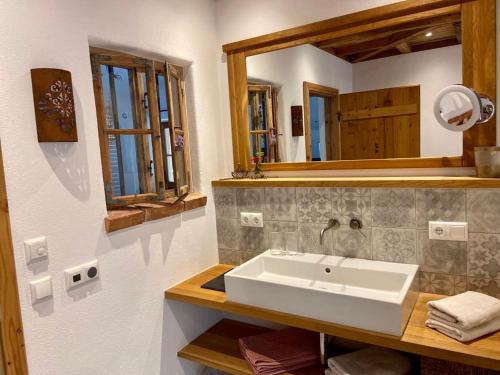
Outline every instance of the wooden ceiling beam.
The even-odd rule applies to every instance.
[[[411,21],[401,24],[393,26],[393,25],[376,30],[372,30],[367,32],[350,35],[343,37],[326,40],[315,44],[318,47],[323,49],[327,47],[336,48],[370,41],[384,37],[386,37],[399,32],[417,30],[431,27],[460,22],[461,16],[459,12],[455,14],[449,14],[432,18],[423,19],[415,21]]]
[[[434,26],[432,27],[421,30],[419,30],[406,37],[396,41],[392,43],[382,47],[374,51],[372,51],[360,57],[353,61],[353,63],[357,63],[362,62],[376,56],[382,52],[395,48],[399,45],[405,43],[409,42],[416,37],[420,35],[425,33],[430,32],[438,26]]]
[[[404,54],[413,52],[412,51],[411,46],[406,42],[404,42],[397,45],[396,44],[396,48],[400,53]]]
[[[395,40],[399,40],[410,35],[415,31],[411,30],[406,30],[404,31],[399,31],[395,33],[390,32],[386,32],[381,34],[376,34],[376,38],[360,43],[353,44],[342,47],[335,48],[334,46],[332,49],[334,54],[339,57],[343,57],[361,53],[373,50],[394,42]]]

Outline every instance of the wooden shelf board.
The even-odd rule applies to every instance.
[[[415,306],[403,336],[399,337],[326,322],[281,312],[226,301],[226,293],[201,288],[202,284],[230,270],[234,266],[219,264],[165,291],[165,298],[227,312],[251,317],[324,333],[365,343],[399,350],[407,352],[500,371],[500,332],[488,336],[465,344],[454,340],[431,329],[425,327],[427,312],[426,303],[431,300],[440,299],[446,296],[421,293]]]
[[[240,353],[238,341],[239,338],[260,334],[271,331],[271,329],[227,319],[223,319],[177,353],[180,358],[188,359],[225,372],[236,375],[253,375],[252,370]],[[322,366],[320,364],[286,373],[283,375],[324,375],[324,370]]]
[[[331,177],[301,177],[279,177],[259,179],[224,179],[212,181],[212,186],[217,187],[393,187],[438,188],[500,188],[500,179],[488,178],[462,177],[430,176],[428,177]]]

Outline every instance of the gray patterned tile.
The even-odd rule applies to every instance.
[[[264,220],[293,221],[297,221],[297,210],[296,203],[295,188],[265,188]]]
[[[240,235],[239,250],[244,251],[258,251],[262,252],[262,251],[266,250],[264,240],[264,228],[246,227],[240,227]]]
[[[243,189],[236,189],[237,214],[239,218],[241,212],[263,213],[264,189],[256,188],[245,188]]]
[[[372,228],[372,245],[373,259],[401,263],[411,263],[416,264],[416,230],[406,229]]]
[[[242,262],[241,252],[237,250],[236,250],[219,249],[219,263],[233,265],[240,265]]]
[[[264,251],[242,251],[241,254],[241,263],[247,262],[249,260],[261,254]]]
[[[480,292],[492,296],[496,298],[500,298],[500,280],[489,279],[479,278],[475,278],[467,277],[467,290],[470,290]]]
[[[372,259],[371,244],[371,229],[362,229],[362,235],[360,231],[351,229],[349,226],[343,226],[333,232],[334,244],[334,255],[347,257],[368,259]]]
[[[468,276],[485,278],[500,279],[500,235],[496,234],[485,234],[471,233],[469,237],[468,248],[468,259],[467,274]]]
[[[296,188],[297,204],[297,216],[299,222],[318,223],[326,223],[332,216],[330,196],[330,188]]]
[[[216,214],[217,217],[224,218],[238,218],[237,212],[236,197],[236,190],[229,188],[214,188],[214,199]]]
[[[364,226],[371,226],[371,193],[370,189],[362,188],[335,188],[331,190],[332,208],[332,213],[333,217],[339,220],[341,224],[349,224],[349,221],[353,218],[357,218],[361,220]]]
[[[320,230],[326,226],[323,224],[299,223],[298,227],[299,235],[299,250],[302,252],[306,252],[322,254],[327,254],[329,255],[333,254],[333,241],[332,230],[327,231],[324,236],[324,242],[321,247],[319,243],[320,235]]]
[[[466,275],[467,265],[467,243],[459,241],[429,240],[428,235],[428,231],[423,230],[418,232],[418,260],[421,272],[426,272],[441,273],[455,275]]]
[[[239,244],[240,240],[240,223],[238,219],[232,219],[218,218],[216,221],[217,231],[218,245],[220,249],[238,249]]]
[[[466,198],[465,189],[416,189],[416,208],[417,228],[428,228],[428,221],[465,221],[466,217]]]
[[[396,228],[414,228],[416,223],[415,196],[415,189],[372,189],[372,225],[374,226]]]
[[[420,292],[447,295],[453,295],[462,293],[467,290],[466,285],[466,276],[458,276],[443,274],[439,274],[423,272],[419,272],[420,276]]]
[[[500,189],[467,189],[467,221],[469,224],[469,232],[500,233]]]
[[[290,222],[268,221],[264,221],[264,245],[265,249],[269,249],[271,245],[270,236],[271,232],[279,232],[283,233],[288,232],[298,232],[298,227],[296,222]],[[285,246],[285,244],[282,245]]]

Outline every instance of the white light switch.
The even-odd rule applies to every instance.
[[[263,214],[261,213],[255,213],[241,212],[240,217],[241,226],[254,227],[263,227]]]
[[[52,283],[52,278],[49,276],[36,280],[30,282],[30,287],[32,304],[36,303],[42,299],[52,296],[53,292]]]
[[[454,241],[468,241],[468,224],[465,222],[449,222],[429,221],[429,239],[445,240]]]
[[[24,242],[25,248],[26,263],[30,263],[35,260],[48,257],[48,246],[46,237],[38,237]]]

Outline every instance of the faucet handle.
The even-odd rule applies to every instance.
[[[362,230],[363,225],[361,220],[357,218],[352,218],[350,221],[349,225],[351,229],[355,230],[359,230],[359,231],[366,239],[366,234],[362,232],[361,228]]]
[[[328,227],[334,229],[338,229],[340,227],[340,223],[337,219],[331,218],[333,219],[329,219],[328,223]]]

